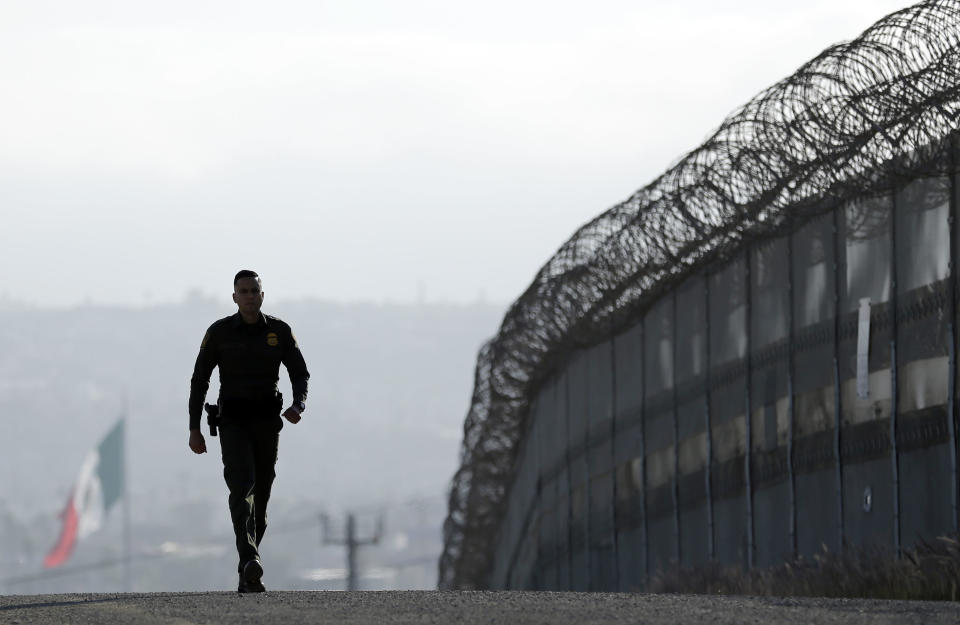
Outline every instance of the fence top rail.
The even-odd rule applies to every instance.
[[[890,192],[914,178],[948,173],[960,110],[960,0],[928,0],[886,16],[853,40],[831,47],[733,112],[705,142],[691,151],[659,177],[577,230],[538,272],[529,287],[510,307],[498,332],[478,353],[472,401],[465,420],[460,467],[452,479],[439,573],[440,588],[481,588],[486,587],[516,450],[533,392],[574,348],[595,344],[628,326],[660,295],[689,275],[730,257],[748,243],[782,234],[813,217],[853,199]]]

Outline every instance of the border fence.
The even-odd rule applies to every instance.
[[[460,467],[453,479],[439,567],[441,588],[635,589],[668,563],[692,565],[712,560],[751,567],[851,544],[879,544],[894,550],[958,528],[956,319],[960,134],[960,0],[930,0],[887,16],[854,40],[832,47],[734,112],[708,140],[651,183],[581,228],[544,266],[479,354],[472,403],[465,422]]]

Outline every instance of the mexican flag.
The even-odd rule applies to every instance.
[[[44,568],[58,567],[68,560],[78,540],[90,535],[101,527],[104,517],[120,498],[124,489],[124,420],[120,419],[100,443],[86,455],[66,506],[61,515],[63,526],[57,543],[44,559]]]

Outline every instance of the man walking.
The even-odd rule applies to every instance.
[[[290,378],[293,395],[292,405],[281,414],[292,424],[298,423],[305,408],[309,375],[305,362],[289,325],[277,318],[260,313],[264,295],[258,273],[242,269],[234,278],[233,300],[238,306],[238,313],[212,323],[204,336],[192,375],[189,402],[189,448],[199,455],[208,451],[199,425],[212,368],[219,366],[220,384],[219,401],[221,451],[238,554],[239,592],[264,592],[263,570],[258,549],[267,525],[266,509],[275,475],[279,434],[283,424],[280,413],[283,399],[277,388],[280,364],[284,363]]]

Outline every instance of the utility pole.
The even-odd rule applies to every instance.
[[[331,536],[328,516],[324,514],[320,515],[322,534],[321,539],[322,545],[342,545],[346,547],[347,573],[347,591],[357,591],[358,573],[356,559],[356,554],[358,547],[378,544],[383,532],[383,516],[378,517],[375,533],[372,537],[364,539],[357,539],[356,519],[354,513],[348,513],[346,517],[345,532],[344,536],[335,538]]]

